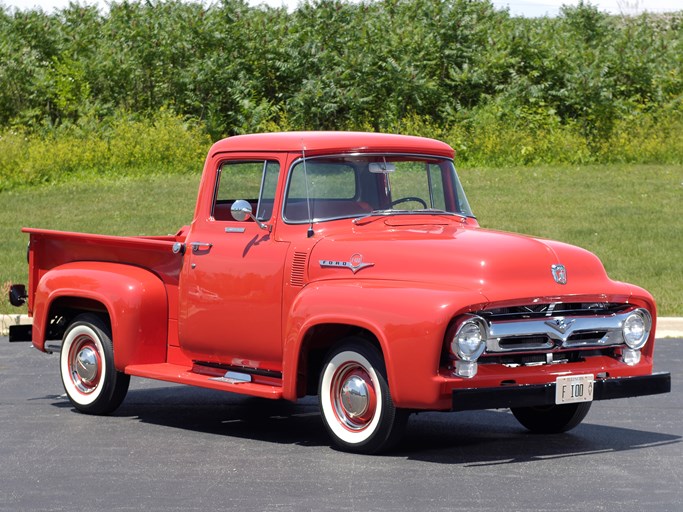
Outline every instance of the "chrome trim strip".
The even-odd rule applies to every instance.
[[[252,376],[249,374],[233,371],[227,371],[224,376],[220,377],[209,378],[208,380],[228,383],[233,384],[249,383],[252,382]]]
[[[596,347],[620,345],[624,343],[622,335],[622,328],[624,321],[638,308],[632,308],[616,314],[587,317],[583,316],[569,317],[554,317],[529,320],[518,320],[498,322],[494,321],[490,322],[489,335],[486,344],[487,353],[515,352],[535,350],[548,350],[556,348]],[[523,338],[546,337],[546,342],[535,342],[523,343]],[[573,336],[595,334],[596,338],[571,340]],[[520,340],[519,345],[513,345],[516,339]]]

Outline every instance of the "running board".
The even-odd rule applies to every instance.
[[[191,367],[167,363],[130,365],[125,368],[125,373],[134,376],[189,385],[271,399],[282,399],[282,386],[273,382],[267,383],[259,382],[258,378],[245,373],[233,371],[225,372],[219,376],[214,374],[197,373],[193,371]]]

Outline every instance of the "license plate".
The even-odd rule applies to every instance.
[[[582,402],[588,402],[593,400],[594,376],[591,374],[587,375],[580,375],[560,377],[556,378],[556,391],[555,404],[564,404]]]

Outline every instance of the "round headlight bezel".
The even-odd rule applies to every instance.
[[[651,316],[647,310],[639,308],[631,312],[622,324],[622,337],[625,343],[630,349],[637,350],[641,349],[646,343],[650,334],[652,323]]]
[[[488,336],[488,325],[484,319],[475,315],[470,315],[463,321],[459,325],[453,337],[450,346],[451,352],[458,360],[469,362],[474,362],[478,360],[484,352],[486,348],[486,343]]]

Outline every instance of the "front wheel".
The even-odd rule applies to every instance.
[[[319,400],[324,423],[335,445],[345,451],[370,454],[390,449],[401,437],[407,421],[408,412],[394,406],[387,381],[385,365],[381,354],[376,348],[360,338],[350,338],[328,354],[321,371],[319,386]]]
[[[107,414],[113,412],[122,402],[127,392],[130,379],[129,375],[116,371],[114,364],[113,347],[110,329],[98,316],[91,314],[84,314],[77,317],[64,334],[60,357],[60,368],[62,381],[67,395],[73,406],[81,412],[89,414]]]
[[[588,413],[592,402],[581,402],[581,403],[532,407],[528,407],[512,408],[511,410],[516,419],[526,428],[534,433],[543,434],[551,434],[565,432],[570,430],[579,425]]]

